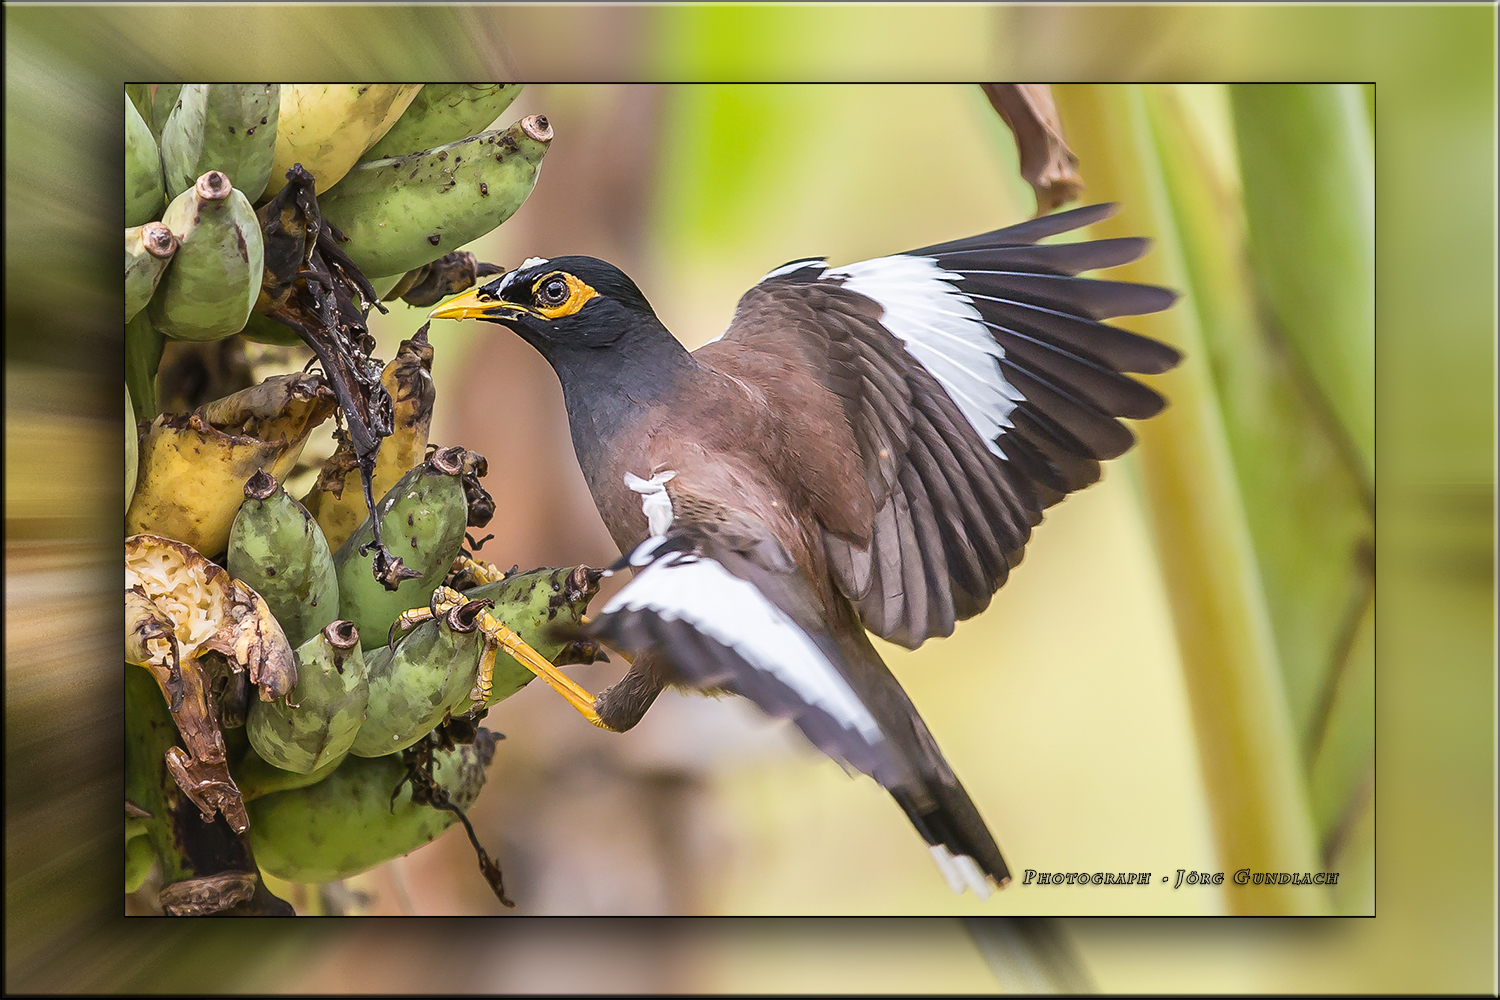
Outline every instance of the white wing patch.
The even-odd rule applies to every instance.
[[[625,608],[636,612],[644,608],[669,621],[681,620],[734,651],[755,669],[771,674],[798,694],[802,700],[823,710],[846,729],[857,730],[871,745],[880,743],[884,737],[878,725],[845,680],[806,633],[750,583],[733,575],[711,558],[688,555],[670,555],[646,567],[601,610],[601,617]]]
[[[675,516],[670,497],[666,492],[665,483],[676,477],[676,470],[668,470],[656,474],[647,480],[628,472],[624,475],[624,484],[631,490],[642,496],[642,509],[647,518],[650,535],[654,537],[665,536]]]
[[[808,268],[815,268],[821,271],[826,270],[827,264],[826,259],[819,258],[794,261],[774,269],[763,276],[758,283]]]
[[[879,303],[884,308],[883,324],[944,388],[988,448],[1002,459],[1006,457],[994,440],[1012,425],[1008,416],[1024,396],[1004,379],[997,365],[1005,351],[990,334],[972,300],[954,286],[963,276],[940,268],[932,258],[896,255],[847,265],[827,272],[829,278],[844,278],[844,286]]]
[[[971,889],[981,900],[986,899],[992,894],[993,889],[974,859],[966,855],[954,855],[943,844],[929,845],[929,850],[951,890],[957,894],[961,894],[965,888]]]

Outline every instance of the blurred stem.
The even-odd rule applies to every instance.
[[[1204,341],[1140,87],[1074,85],[1055,88],[1064,126],[1082,165],[1081,171],[1095,200],[1121,201],[1121,214],[1098,227],[1106,237],[1149,232],[1158,237],[1154,252],[1125,270],[1124,277],[1183,290],[1184,300],[1171,310],[1130,323],[1133,329],[1172,344],[1186,355],[1181,367],[1153,381],[1172,403],[1161,415],[1137,427],[1148,510],[1173,615],[1221,868],[1305,872],[1317,870],[1317,854],[1270,625],[1241,499],[1208,366]],[[1327,898],[1309,887],[1238,885],[1227,879],[1223,890],[1233,914],[1305,914],[1327,912]]]
[[[1254,265],[1271,309],[1335,416],[1357,458],[1367,492],[1374,493],[1374,194],[1370,108],[1357,84],[1231,85],[1230,92],[1240,153],[1240,168]]]
[[[1098,989],[1067,936],[1060,920],[1053,918],[1027,917],[972,917],[964,919],[964,924],[1000,985],[1002,993],[1050,994],[1055,993],[1097,993]]]

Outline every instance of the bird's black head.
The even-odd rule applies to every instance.
[[[555,365],[580,353],[593,353],[636,341],[650,341],[669,336],[635,283],[615,266],[588,256],[564,256],[550,259],[529,258],[521,267],[430,312],[432,318],[487,320],[510,327]]]

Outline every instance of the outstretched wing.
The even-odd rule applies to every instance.
[[[983,610],[1017,563],[1044,509],[1100,478],[1100,462],[1126,452],[1135,438],[1117,418],[1147,419],[1165,406],[1159,394],[1123,374],[1165,372],[1181,360],[1173,348],[1101,322],[1107,318],[1163,311],[1176,294],[1160,287],[1076,277],[1081,272],[1129,263],[1149,248],[1144,238],[1036,246],[1038,240],[1087,225],[1112,214],[1113,205],[1099,205],[1044,217],[987,234],[836,268],[821,260],[800,260],[776,269],[744,296],[722,341],[741,352],[798,353],[806,366],[841,403],[862,460],[875,514],[864,542],[824,528],[824,544],[835,583],[857,606],[867,629],[911,649]],[[726,350],[708,344],[698,354],[711,363],[736,364]]]
[[[862,646],[840,642],[821,617],[814,593],[772,532],[744,513],[721,507],[717,520],[687,522],[676,520],[632,551],[619,565],[635,567],[635,577],[605,605],[589,629],[594,636],[619,649],[654,656],[677,682],[704,690],[726,690],[747,698],[771,716],[791,719],[815,746],[847,767],[868,774],[889,791],[914,824],[955,891],[970,887],[982,896],[1009,879],[1007,867],[983,821],[908,700],[878,658],[860,663]]]

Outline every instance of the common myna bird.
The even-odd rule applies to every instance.
[[[1137,260],[1149,245],[1139,237],[1041,246],[1037,241],[1106,219],[1114,206],[1097,205],[922,249],[838,267],[810,257],[777,267],[742,297],[727,331],[691,353],[665,328],[633,281],[612,265],[583,255],[536,260],[432,311],[434,318],[487,320],[510,328],[547,358],[562,383],[575,451],[601,516],[635,574],[590,626],[598,639],[638,655],[625,678],[596,699],[575,685],[554,684],[593,723],[619,732],[634,726],[666,683],[743,695],[773,716],[790,718],[821,751],[887,788],[927,844],[952,888],[986,894],[1010,881],[1008,867],[988,828],[913,705],[874,648],[865,630],[912,649],[982,611],[1017,563],[1044,509],[1100,478],[1100,462],[1126,452],[1135,438],[1116,418],[1147,419],[1165,406],[1162,396],[1121,373],[1162,373],[1181,359],[1169,346],[1100,322],[1167,309],[1176,296],[1165,288],[1075,276]]]

